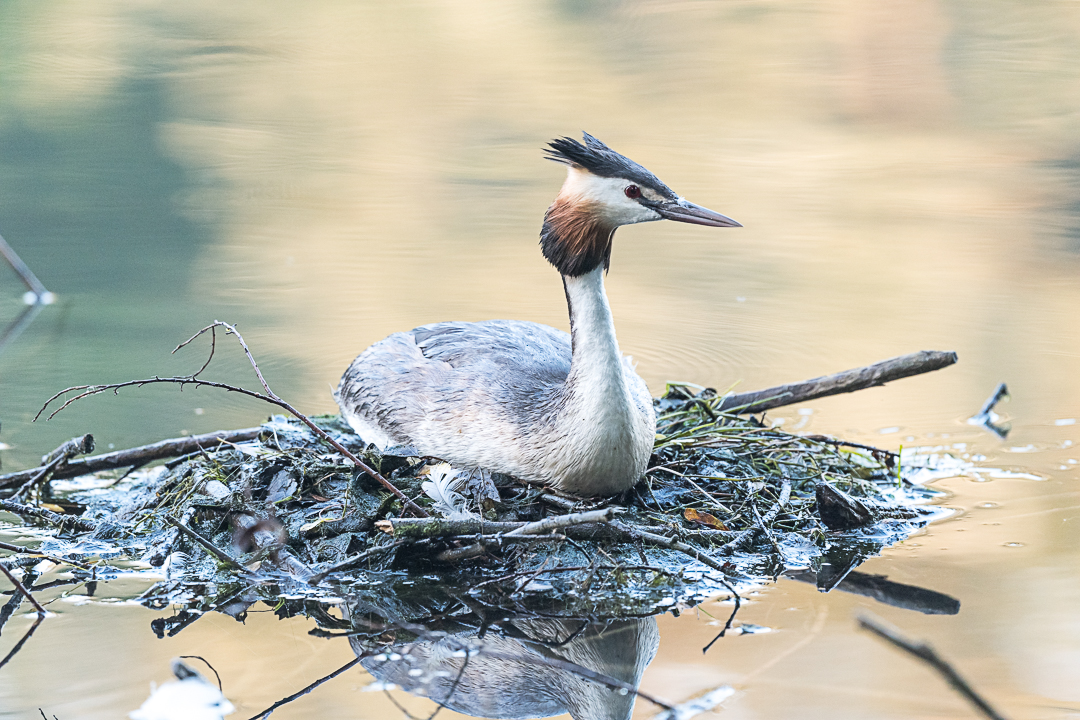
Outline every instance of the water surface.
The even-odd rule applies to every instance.
[[[46,397],[64,386],[193,371],[205,357],[197,346],[169,356],[172,347],[215,318],[238,323],[275,391],[309,413],[333,411],[329,388],[360,349],[391,332],[438,320],[510,317],[568,327],[562,288],[535,244],[542,214],[561,182],[562,169],[540,158],[546,140],[585,129],[649,168],[685,197],[738,219],[746,228],[722,231],[660,222],[619,230],[607,285],[622,345],[656,393],[667,379],[750,389],[824,374],[919,349],[956,349],[962,362],[940,373],[775,414],[790,425],[889,447],[933,446],[1015,474],[966,476],[938,482],[960,513],[861,568],[960,598],[958,616],[925,616],[877,605],[874,612],[934,643],[1012,717],[1071,717],[1080,705],[1078,425],[1080,417],[1080,78],[1080,8],[1066,2],[809,3],[563,2],[220,4],[4,2],[0,41],[0,231],[58,298],[0,356],[0,437],[4,470],[26,467],[71,435],[93,432],[100,450],[261,421],[269,409],[221,392],[146,388],[82,402],[46,424],[29,422]],[[782,579],[759,594],[740,618],[775,631],[729,638],[700,655],[715,629],[704,612],[659,619],[662,642],[642,688],[675,701],[727,682],[740,691],[721,711],[730,717],[969,717],[969,710],[927,671],[854,629],[853,612],[872,601]],[[306,621],[253,614],[245,627],[224,616],[205,617],[174,638],[157,641],[149,629],[152,612],[124,605],[64,602],[0,676],[0,717],[115,718],[135,709],[175,655],[201,654],[216,665],[244,718],[352,657],[347,645],[308,638]],[[397,717],[383,695],[358,691],[370,679],[357,669],[275,717]],[[1002,379],[1010,385],[1013,432],[1004,442],[964,422]],[[0,267],[0,323],[19,314],[23,287]],[[236,348],[222,348],[210,376],[252,382]],[[9,647],[26,615],[6,627],[0,649]],[[102,594],[125,598],[135,589],[109,584]]]

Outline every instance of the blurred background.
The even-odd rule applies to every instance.
[[[144,388],[82,401],[46,424],[29,422],[45,399],[65,386],[192,372],[205,360],[205,344],[168,351],[215,318],[238,324],[274,390],[308,413],[336,411],[329,391],[356,353],[391,332],[438,320],[512,317],[568,328],[562,285],[537,248],[540,223],[564,170],[541,157],[550,138],[588,131],[650,169],[678,193],[744,223],[732,231],[654,222],[617,233],[608,288],[621,345],[657,395],[669,379],[748,390],[834,372],[920,349],[956,350],[960,365],[931,375],[778,413],[775,421],[888,447],[933,447],[1012,474],[970,473],[939,483],[958,515],[874,561],[868,569],[961,597],[963,610],[953,618],[888,617],[932,639],[1017,717],[1080,717],[1080,498],[1075,447],[1080,395],[1080,4],[1005,0],[871,3],[835,2],[596,0],[421,2],[0,2],[0,231],[57,299],[0,352],[0,460],[5,471],[26,467],[73,434],[92,432],[101,451],[262,421],[270,408],[207,389]],[[645,685],[674,700],[727,681],[741,689],[723,712],[731,717],[967,717],[968,710],[933,676],[851,629],[854,601],[783,580],[747,609],[747,619],[778,630],[697,652],[712,630],[703,614],[661,621],[664,643]],[[0,682],[0,718],[19,717],[45,703],[33,658],[56,664],[63,632],[117,648],[108,672],[75,656],[52,672],[97,673],[108,688],[52,695],[58,717],[116,717],[139,705],[149,679],[165,679],[167,659],[200,636],[246,668],[270,660],[230,619],[202,623],[170,642],[153,641],[140,609],[109,627],[72,616],[43,628]],[[1004,442],[966,423],[1000,380],[1010,384],[1013,434]],[[267,685],[254,670],[240,682],[245,711],[307,682],[301,666],[277,658],[286,679]],[[238,347],[221,342],[207,377],[255,385]],[[358,717],[354,681],[320,695],[319,717]],[[20,315],[24,286],[5,264],[0,267],[0,326]],[[303,627],[278,623],[281,636],[306,638]],[[768,663],[797,644],[802,659]],[[371,718],[392,716],[370,696]]]

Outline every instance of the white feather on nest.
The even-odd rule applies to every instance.
[[[453,468],[447,463],[441,463],[430,468],[428,480],[422,483],[422,489],[435,503],[435,509],[450,519],[459,520],[480,517],[465,508],[466,498],[458,491],[465,482],[468,476]]]

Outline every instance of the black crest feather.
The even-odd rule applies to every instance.
[[[625,178],[641,186],[648,187],[665,196],[672,199],[677,197],[674,192],[643,166],[616,152],[588,133],[583,132],[584,144],[568,137],[557,138],[551,141],[545,151],[549,160],[581,168],[597,176]]]

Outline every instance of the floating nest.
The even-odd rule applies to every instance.
[[[438,460],[370,449],[335,415],[312,418],[319,427],[386,477],[431,517],[411,517],[403,501],[353,465],[300,422],[276,415],[264,424],[257,439],[179,458],[162,466],[132,472],[118,481],[108,473],[52,483],[55,501],[79,517],[37,514],[56,530],[37,550],[94,569],[73,571],[100,577],[114,569],[141,569],[160,578],[140,599],[149,606],[185,609],[156,629],[171,633],[207,609],[239,614],[257,600],[313,614],[347,596],[354,616],[365,613],[396,623],[434,617],[454,606],[471,612],[526,612],[551,617],[627,618],[687,607],[712,597],[788,572],[812,573],[822,590],[830,589],[866,558],[926,525],[933,513],[923,506],[931,493],[908,482],[895,453],[820,436],[794,435],[749,417],[719,412],[720,399],[711,391],[674,384],[657,403],[656,445],[647,473],[632,490],[617,498],[579,499],[487,472],[460,473]]]

